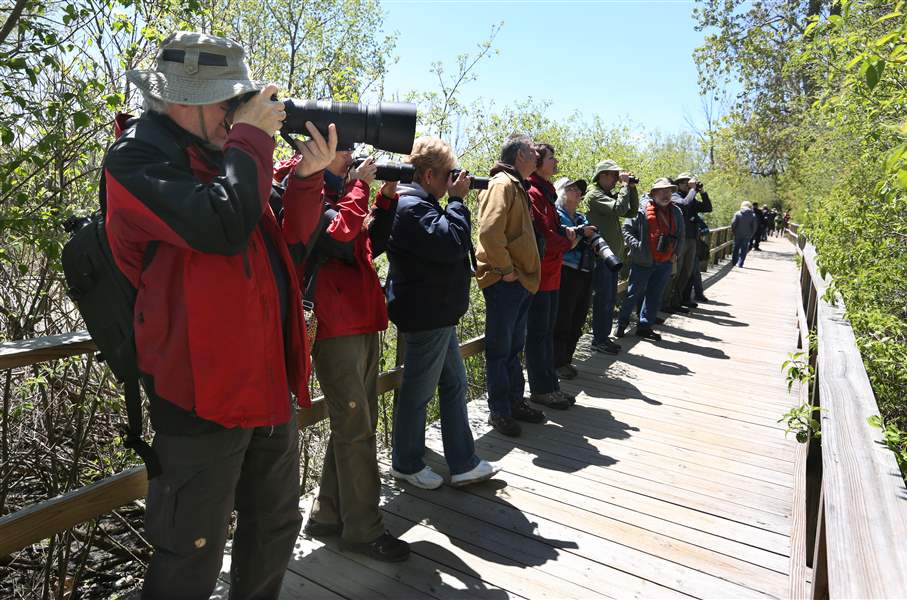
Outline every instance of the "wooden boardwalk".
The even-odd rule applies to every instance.
[[[498,479],[462,490],[444,486],[438,491],[423,491],[385,479],[383,506],[388,529],[412,543],[413,558],[401,564],[383,564],[337,550],[336,544],[300,538],[284,584],[284,597],[289,598],[640,598],[667,597],[742,598],[787,597],[796,443],[776,421],[797,399],[789,397],[780,365],[796,347],[798,278],[791,244],[775,239],[750,256],[744,271],[724,266],[707,279],[709,303],[687,315],[673,315],[662,329],[665,340],[655,343],[627,336],[618,358],[589,352],[585,337],[576,363],[581,376],[561,387],[579,395],[577,406],[566,412],[548,410],[547,424],[525,426],[521,438],[509,439],[488,430],[484,402],[471,402],[470,412],[480,454],[504,466]],[[435,426],[428,431],[429,463],[445,475],[439,432]],[[387,455],[381,457],[384,473],[389,468]],[[307,512],[312,501],[305,497],[301,506]]]

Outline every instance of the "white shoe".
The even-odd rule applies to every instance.
[[[480,460],[479,464],[471,470],[451,477],[451,485],[458,487],[480,482],[490,479],[502,469],[497,465],[484,460]]]
[[[417,487],[428,490],[433,490],[438,488],[442,485],[444,481],[442,477],[436,473],[429,467],[426,466],[420,471],[413,474],[408,474],[402,473],[392,468],[391,473],[395,478],[403,480]]]

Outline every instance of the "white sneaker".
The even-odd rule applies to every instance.
[[[479,464],[471,470],[451,477],[451,485],[458,487],[480,482],[490,479],[502,469],[499,465],[484,460],[480,460]]]
[[[403,480],[417,487],[428,490],[433,490],[438,488],[442,485],[444,481],[442,477],[436,473],[429,467],[426,466],[420,471],[413,474],[408,474],[402,473],[392,468],[391,473],[395,478]]]

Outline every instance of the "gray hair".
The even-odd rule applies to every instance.
[[[511,134],[505,141],[502,147],[499,162],[510,165],[515,165],[517,156],[520,151],[531,147],[532,141],[530,137],[524,134]]]
[[[751,210],[752,208],[752,204],[748,201],[742,201],[740,209],[743,210]]]
[[[143,108],[144,112],[152,112],[164,114],[166,113],[169,105],[169,103],[154,97],[147,93],[143,93]]]

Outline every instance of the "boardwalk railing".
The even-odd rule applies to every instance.
[[[110,512],[147,494],[147,478],[144,466],[137,466],[51,499],[43,501],[0,518],[0,559],[79,524]],[[47,361],[95,352],[96,348],[87,332],[82,331],[0,344],[0,371],[27,366]],[[700,267],[704,270],[728,256],[733,243],[729,226],[711,230],[709,259],[701,261]],[[298,425],[302,428],[318,423],[327,417],[326,406],[322,398],[315,398],[311,409],[298,412]],[[398,352],[398,366],[378,376],[378,394],[396,390],[402,382],[402,369]],[[465,358],[479,354],[484,351],[484,337],[480,336],[460,344],[461,355]],[[626,292],[626,281],[619,284],[619,293]]]
[[[800,343],[815,370],[815,377],[801,388],[801,401],[820,408],[821,440],[802,445],[796,461],[798,483],[795,492],[791,557],[791,596],[797,598],[907,598],[907,490],[893,453],[884,445],[881,432],[868,424],[867,419],[880,413],[850,324],[845,318],[845,309],[840,297],[827,299],[828,279],[822,276],[817,266],[815,249],[799,232],[799,226],[792,224],[784,234],[795,243],[801,260],[800,301],[797,307]],[[812,567],[811,579],[806,567]]]

